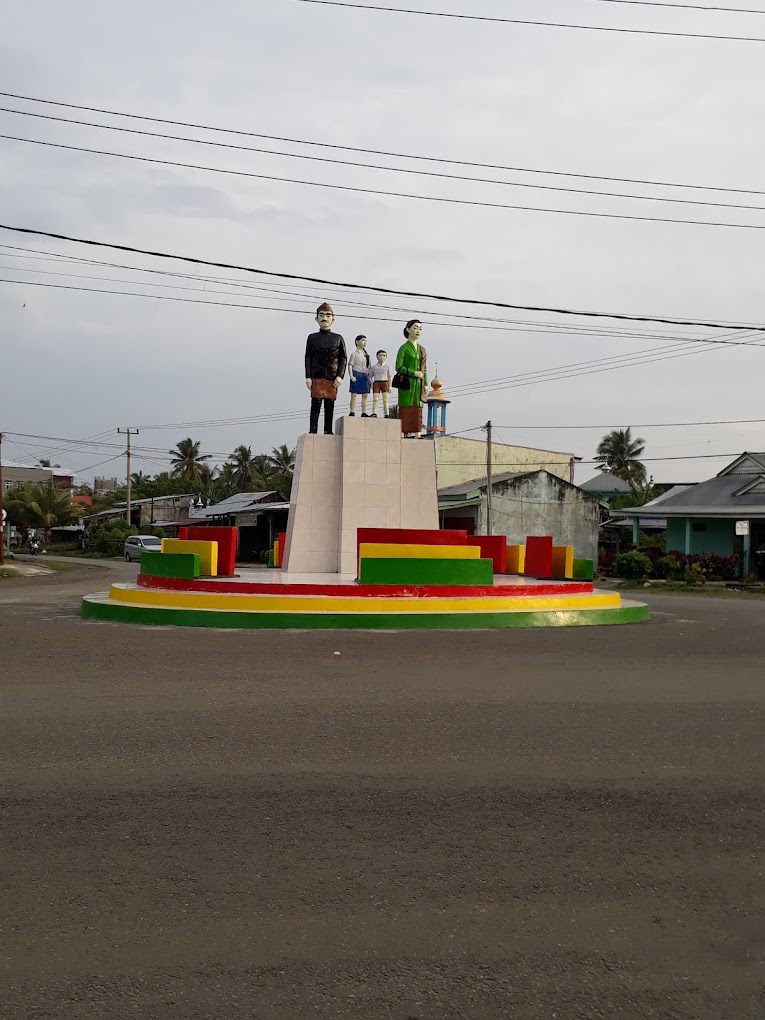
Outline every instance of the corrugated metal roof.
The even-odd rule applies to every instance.
[[[599,474],[577,486],[585,491],[599,493],[608,492],[630,493],[632,489],[628,482],[615,476],[609,472],[600,472]]]
[[[249,492],[237,493],[216,504],[195,509],[194,518],[202,518],[224,516],[240,513],[257,506],[265,498],[275,494],[275,489],[263,492]]]
[[[471,479],[459,484],[439,489],[438,494],[439,499],[453,497],[457,498],[487,487],[487,476],[482,477]],[[529,475],[537,473],[536,470],[521,472],[505,472],[493,474],[492,479],[493,485],[499,484]]]

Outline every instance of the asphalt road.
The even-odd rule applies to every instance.
[[[765,891],[763,855],[764,602],[652,595],[653,623],[628,627],[458,634],[310,634],[141,628],[78,620],[78,594],[106,588],[109,577],[132,577],[137,568],[116,564],[40,579],[0,580],[0,1017],[15,1020],[318,1018],[432,1020],[448,1018],[761,1020],[765,1013]]]

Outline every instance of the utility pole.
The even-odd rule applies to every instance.
[[[493,480],[492,475],[492,423],[489,419],[484,427],[487,434],[486,465],[487,483],[487,514],[486,531],[487,535],[492,535],[492,484]]]
[[[127,438],[126,456],[127,470],[127,480],[126,519],[129,527],[131,524],[131,435],[139,435],[139,429],[132,430],[129,428],[123,429],[117,428],[118,434],[125,434]]]
[[[2,464],[2,445],[3,433],[0,431],[0,567],[5,563],[5,523],[3,518],[4,514],[3,505],[3,487]]]

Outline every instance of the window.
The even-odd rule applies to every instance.
[[[699,522],[692,524],[692,532],[706,532],[706,523]]]

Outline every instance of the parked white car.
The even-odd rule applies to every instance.
[[[161,548],[161,541],[158,537],[151,535],[138,535],[128,537],[125,542],[124,547],[124,557],[126,561],[131,562],[136,560],[140,561],[141,553],[144,549],[159,552]]]

